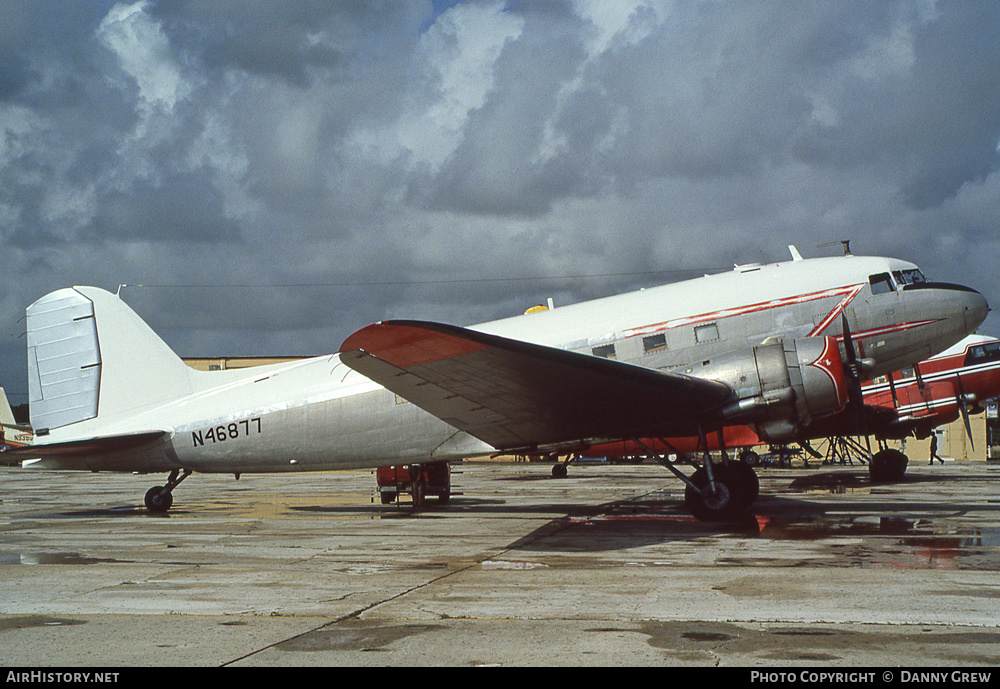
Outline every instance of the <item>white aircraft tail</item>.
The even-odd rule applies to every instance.
[[[5,393],[2,387],[0,387],[0,424],[4,425],[13,426],[15,422],[14,416]]]
[[[110,420],[124,413],[135,413],[191,393],[191,370],[118,296],[94,287],[76,287],[54,291],[27,307],[27,335],[30,421],[37,435],[44,435],[47,431],[98,417]]]

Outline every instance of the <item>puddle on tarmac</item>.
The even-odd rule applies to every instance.
[[[26,616],[13,616],[0,618],[0,632],[31,628],[53,627],[81,625],[87,623],[84,621],[64,618],[60,618],[43,615],[30,615]]]
[[[832,550],[851,546],[853,557],[872,565],[943,569],[961,568],[974,569],[992,569],[1000,567],[1000,529],[961,525],[929,519],[913,519],[895,516],[796,519],[757,516],[758,527],[757,538],[775,541],[822,541]],[[845,539],[850,541],[849,545],[837,544]]]
[[[995,547],[1000,545],[1000,528],[984,528],[946,524],[930,519],[913,519],[895,516],[869,516],[833,518],[784,518],[764,516],[757,516],[758,536],[773,540],[816,540],[826,538],[861,536],[880,536],[903,537],[900,542],[906,544],[917,544],[937,540],[953,542],[956,547]]]
[[[383,651],[394,642],[408,637],[438,629],[438,625],[420,624],[398,625],[383,625],[375,623],[349,621],[306,633],[278,644],[275,648],[281,651],[302,652],[333,651]]]
[[[43,552],[41,553],[0,553],[0,565],[84,565],[119,562],[117,560],[104,558],[85,557],[75,552]]]

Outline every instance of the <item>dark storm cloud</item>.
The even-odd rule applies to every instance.
[[[718,270],[737,262],[784,260],[789,242],[813,256],[821,242],[852,237],[855,252],[900,255],[939,278],[972,285],[1000,304],[994,277],[1000,218],[1000,59],[995,48],[1000,12],[991,3],[910,1],[872,3],[599,1],[551,2],[150,2],[5,2],[0,9],[0,240],[6,270],[0,273],[0,316],[14,325],[28,302],[70,283],[174,285],[125,292],[182,353],[308,353],[332,351],[353,328],[390,315],[468,323],[513,314],[552,295],[561,304],[655,282],[647,271]],[[594,278],[530,280],[594,274]]]
[[[238,224],[224,216],[221,195],[213,185],[210,172],[206,170],[197,170],[190,173],[173,173],[160,183],[152,183],[147,180],[136,180],[128,189],[108,192],[97,199],[98,211],[91,224],[83,230],[84,236],[109,240],[230,242],[240,239]]]
[[[507,43],[495,64],[493,89],[483,106],[471,113],[460,145],[437,176],[431,202],[432,207],[489,215],[537,215],[549,209],[552,202],[573,192],[579,181],[580,173],[567,171],[565,166],[551,165],[539,155],[543,150],[546,123],[552,118],[558,105],[554,97],[562,83],[571,79],[583,58],[581,22],[565,4],[552,3],[541,6],[526,5],[524,31],[516,38]]]

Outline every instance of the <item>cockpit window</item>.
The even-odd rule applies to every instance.
[[[901,285],[907,285],[928,282],[919,269],[909,269],[911,270],[893,271],[893,275],[895,278],[897,283]]]
[[[964,365],[968,366],[991,361],[1000,360],[1000,342],[994,342],[970,347],[965,359]]]
[[[881,273],[879,274],[871,275],[869,278],[872,294],[880,294],[892,292],[895,290],[891,279],[888,273]]]

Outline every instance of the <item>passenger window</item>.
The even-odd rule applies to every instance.
[[[695,327],[694,331],[696,343],[701,343],[719,340],[719,335],[717,325],[714,323]]]
[[[869,277],[871,288],[872,295],[894,292],[893,284],[888,273],[881,273]]]
[[[648,336],[643,338],[643,345],[644,353],[649,353],[665,349],[667,347],[665,334],[660,334]]]
[[[615,345],[613,344],[604,345],[593,348],[592,351],[593,355],[598,357],[610,359],[616,359]]]

